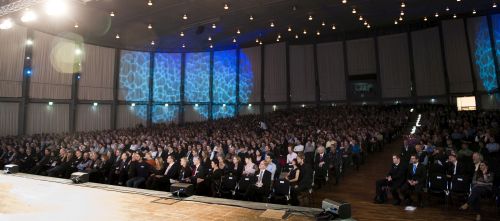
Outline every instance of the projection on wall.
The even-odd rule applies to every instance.
[[[475,32],[476,36],[475,41],[476,51],[474,52],[475,64],[478,67],[480,80],[487,93],[497,88],[497,80],[495,70],[495,66],[493,57],[491,44],[488,25],[486,19],[482,19]],[[496,52],[498,56],[499,54],[498,48]],[[496,35],[497,30],[493,31]]]
[[[120,64],[120,68],[119,81],[120,87],[125,93],[124,95],[125,101],[147,101],[149,93],[149,80],[150,58],[150,54],[146,52],[140,52],[122,51],[121,55]],[[136,115],[144,119],[148,118],[147,117],[147,112],[145,108],[137,108],[134,112]]]
[[[237,80],[237,55],[236,50],[214,51],[213,82],[212,118],[216,119],[234,117],[236,112]],[[180,102],[181,66],[181,54],[175,53],[156,53],[153,77],[153,102],[176,103]],[[149,53],[137,52],[125,52],[121,54],[120,73],[120,88],[125,89],[125,100],[130,102],[135,101],[147,101],[149,91],[148,87],[149,71]],[[210,53],[205,51],[200,53],[186,53],[185,66],[184,103],[210,103]],[[252,94],[253,82],[252,65],[247,56],[242,51],[240,55],[239,102],[244,104],[248,102]],[[168,106],[162,105],[155,105],[152,110],[152,123],[169,122],[177,119],[179,112],[179,105],[172,104]],[[204,119],[208,119],[209,115],[208,105],[201,104],[193,109]],[[143,109],[134,111],[140,118],[147,119],[147,112]]]

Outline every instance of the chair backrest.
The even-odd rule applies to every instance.
[[[280,179],[276,181],[274,185],[274,190],[276,195],[289,195],[290,193],[290,185],[289,181],[288,181],[284,179]]]
[[[238,184],[238,189],[241,193],[241,191],[246,191],[250,185],[251,183],[251,177],[245,176],[241,178]]]
[[[448,188],[446,177],[444,174],[434,174],[429,176],[429,189],[436,190],[447,190]]]
[[[454,192],[465,193],[470,191],[471,181],[468,177],[461,175],[457,175],[453,177],[450,186],[450,190]]]
[[[228,176],[224,176],[222,179],[222,188],[224,189],[233,190],[237,187],[236,186],[238,183],[236,179],[236,177],[230,175]]]

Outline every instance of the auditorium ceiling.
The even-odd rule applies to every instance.
[[[73,33],[82,37],[85,42],[106,46],[128,49],[152,51],[194,51],[240,47],[245,47],[284,41],[301,42],[323,41],[352,33],[369,32],[374,33],[384,28],[399,28],[403,30],[411,23],[435,22],[440,19],[448,19],[492,13],[498,10],[496,6],[500,1],[485,0],[280,0],[106,0],[54,0],[68,2],[68,13],[60,17],[50,17],[43,13],[43,3],[31,9],[38,14],[38,19],[28,23],[21,22],[22,11],[3,16],[1,19],[11,18],[15,23],[48,33],[67,36],[67,33]],[[4,6],[13,0],[1,0]]]

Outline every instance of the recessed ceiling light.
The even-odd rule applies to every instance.
[[[78,23],[75,23],[74,28],[79,28],[79,27]]]
[[[261,40],[259,43],[259,45],[262,45],[263,44]]]
[[[116,34],[115,38],[118,39],[120,38],[119,34]]]
[[[298,34],[295,34],[295,38],[298,39],[299,38]]]
[[[152,25],[150,23],[148,26],[148,29],[152,29]]]
[[[457,2],[461,2],[461,0],[457,0]]]
[[[454,13],[453,18],[457,18],[457,15],[455,14]]]
[[[401,3],[401,8],[405,8],[406,6],[404,2]]]
[[[253,16],[251,15],[250,14],[249,20],[252,21],[254,20]]]
[[[371,28],[371,26],[369,24],[365,27],[370,28]]]
[[[112,10],[112,12],[110,12],[110,16],[113,17],[115,16],[115,14]]]
[[[309,21],[313,20],[313,19],[312,15],[309,15],[308,19]]]
[[[235,37],[234,39],[233,37],[233,43],[236,43],[237,42]]]
[[[427,17],[424,17],[424,21],[427,21],[428,20]]]
[[[472,14],[476,14],[477,13],[475,9],[472,11]]]
[[[224,9],[226,10],[230,9],[229,8],[228,4],[224,4]]]
[[[30,39],[29,39],[27,40],[26,41],[26,45],[32,45],[33,43],[34,42]]]
[[[327,24],[324,22],[323,21],[321,25],[324,26]]]
[[[238,29],[236,33],[239,34],[241,34],[241,31]]]
[[[444,10],[449,11],[450,10],[449,7],[445,7],[447,8]]]
[[[307,34],[307,32],[304,28],[303,34]]]
[[[277,38],[276,41],[279,42],[280,40],[280,38]]]
[[[397,19],[396,21],[395,19],[394,24],[396,24],[397,26],[398,22]]]
[[[290,25],[287,30],[290,32],[292,31],[292,29]]]
[[[168,107],[170,105],[167,103],[163,106]]]
[[[345,4],[347,3],[347,0],[342,0],[342,3]]]
[[[151,40],[151,45],[155,45],[154,39],[152,42]]]
[[[403,21],[403,17],[400,16],[399,19],[399,21]]]
[[[353,8],[352,11],[353,14],[356,14],[357,12],[355,8]]]
[[[185,44],[182,44],[182,48],[185,48],[186,47]]]
[[[335,30],[336,28],[336,26],[334,25],[332,25],[332,30]]]
[[[212,24],[212,28],[215,29],[216,27],[216,25],[214,24]]]
[[[46,14],[50,16],[54,16],[56,17],[66,15],[68,10],[67,1],[57,0],[49,0],[45,3],[44,7]]]
[[[182,38],[184,35],[184,34],[181,30],[180,35]]]
[[[316,33],[319,37],[320,33],[318,30]]]
[[[278,34],[277,38],[281,38],[281,36],[282,35]]]
[[[359,16],[359,20],[362,21],[363,20],[363,16]]]
[[[405,14],[404,11],[401,11],[400,14],[402,16],[406,15]]]
[[[187,20],[188,18],[187,14],[184,14],[182,18],[183,20]]]
[[[21,18],[21,21],[27,23],[27,22],[31,22],[37,19],[37,14],[33,11],[29,9],[27,9],[23,14]]]
[[[292,7],[293,12],[294,11],[298,10],[297,9],[297,8],[294,4]]]
[[[270,25],[270,27],[274,27],[275,26],[273,22],[271,22]]]
[[[212,48],[213,48],[213,45],[211,43],[209,47]]]
[[[434,16],[437,17],[439,17],[439,14],[436,12]]]
[[[212,39],[210,35],[208,38],[208,41],[212,41]]]
[[[259,39],[257,37],[255,41],[257,44],[259,41]]]
[[[148,6],[152,6],[153,4],[154,3],[150,0],[149,0],[147,4]]]

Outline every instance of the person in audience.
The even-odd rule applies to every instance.
[[[286,164],[288,165],[292,165],[292,160],[296,159],[297,155],[293,150],[293,147],[292,146],[288,146],[288,151]]]
[[[272,173],[267,169],[268,167],[268,161],[261,161],[259,165],[259,169],[256,173],[255,175],[256,177],[252,180],[255,180],[255,183],[251,185],[248,189],[246,195],[245,193],[246,198],[255,201],[261,201],[263,197],[267,197],[269,194],[271,190],[272,178]]]
[[[252,158],[250,155],[247,155],[245,158],[245,163],[244,172],[243,170],[242,175],[247,177],[255,174],[256,170],[257,169],[255,164],[253,163]]]
[[[132,160],[129,166],[129,171],[128,175],[129,179],[126,182],[127,187],[131,187],[138,188],[145,183],[146,179],[149,177],[152,172],[152,170],[151,165],[144,161],[142,156],[140,155],[143,153],[137,153],[137,152],[132,155]]]
[[[406,139],[402,142],[404,142],[403,146],[401,150],[401,160],[405,163],[409,163],[411,155],[416,153],[415,147],[411,146],[410,145],[408,140]]]
[[[425,166],[420,163],[418,158],[417,158],[416,154],[412,154],[410,158],[411,163],[408,167],[406,177],[406,181],[401,188],[401,192],[404,198],[406,205],[411,205],[413,202],[411,198],[411,193],[416,193],[418,199],[417,204],[419,207],[423,207],[422,194],[425,183],[426,177]]]
[[[206,191],[205,186],[205,180],[206,174],[205,169],[201,162],[200,158],[196,157],[193,157],[193,164],[192,175],[184,181],[191,183],[195,186],[196,193],[198,194],[202,194]]]
[[[481,162],[479,166],[479,170],[474,173],[471,192],[467,202],[460,207],[461,210],[467,210],[470,206],[476,214],[476,220],[481,220],[480,207],[480,201],[481,197],[485,197],[492,194],[493,182],[494,176],[493,172],[490,172],[488,166],[485,162]]]
[[[147,178],[146,183],[146,188],[149,189],[153,189],[153,184],[159,177],[157,176],[162,176],[163,173],[164,175],[165,169],[163,160],[161,157],[157,157],[153,160],[155,161],[155,165],[152,169],[152,174]]]
[[[393,205],[400,205],[401,201],[398,191],[405,182],[406,178],[406,174],[407,170],[404,164],[401,163],[401,159],[399,155],[393,153],[392,158],[392,163],[391,168],[384,179],[376,181],[376,192],[375,203],[385,203],[386,199],[385,198],[385,193],[383,189],[384,187],[388,187],[388,189],[392,195],[393,201]]]
[[[341,175],[342,171],[342,164],[343,166],[342,157],[342,151],[334,145],[333,144],[330,146],[330,150],[328,154],[327,152],[327,155],[329,159],[328,161],[330,162],[329,169],[334,172],[335,180],[335,185],[338,185]]]
[[[210,186],[210,196],[215,197],[219,194],[220,187],[222,180],[223,173],[219,168],[219,163],[217,159],[213,159],[215,160],[211,161],[211,169],[207,176],[207,180]]]
[[[291,191],[291,204],[294,205],[300,205],[300,202],[298,198],[305,194],[308,194],[310,189],[312,188],[313,180],[313,171],[310,165],[306,163],[305,162],[305,157],[302,153],[297,156],[297,162],[299,163],[300,167],[299,166],[300,171],[298,183]]]
[[[271,154],[266,154],[265,160],[264,161],[266,162],[267,168],[268,171],[271,172],[272,176],[271,175],[271,180],[274,180],[277,170],[277,167],[275,163],[274,165],[273,158],[274,156]]]
[[[458,162],[456,154],[452,152],[449,156],[448,159],[447,171],[446,175],[448,179],[449,180],[453,179],[453,177],[458,175],[461,176],[469,176],[469,171],[468,166],[461,162]]]
[[[317,150],[316,157],[315,155],[314,162],[315,178],[317,186],[319,189],[325,183],[326,183],[328,175],[328,166],[329,164],[327,155],[325,153],[325,149],[323,146],[319,146]]]
[[[235,179],[239,180],[243,173],[244,166],[242,162],[241,163],[241,158],[239,156],[235,155],[232,159],[232,174],[237,178]]]
[[[300,168],[299,170],[297,159],[295,158],[294,160],[293,158],[291,162],[292,168],[288,174],[285,178],[285,180],[289,181],[291,187],[294,188],[296,187],[299,180],[300,174]]]

